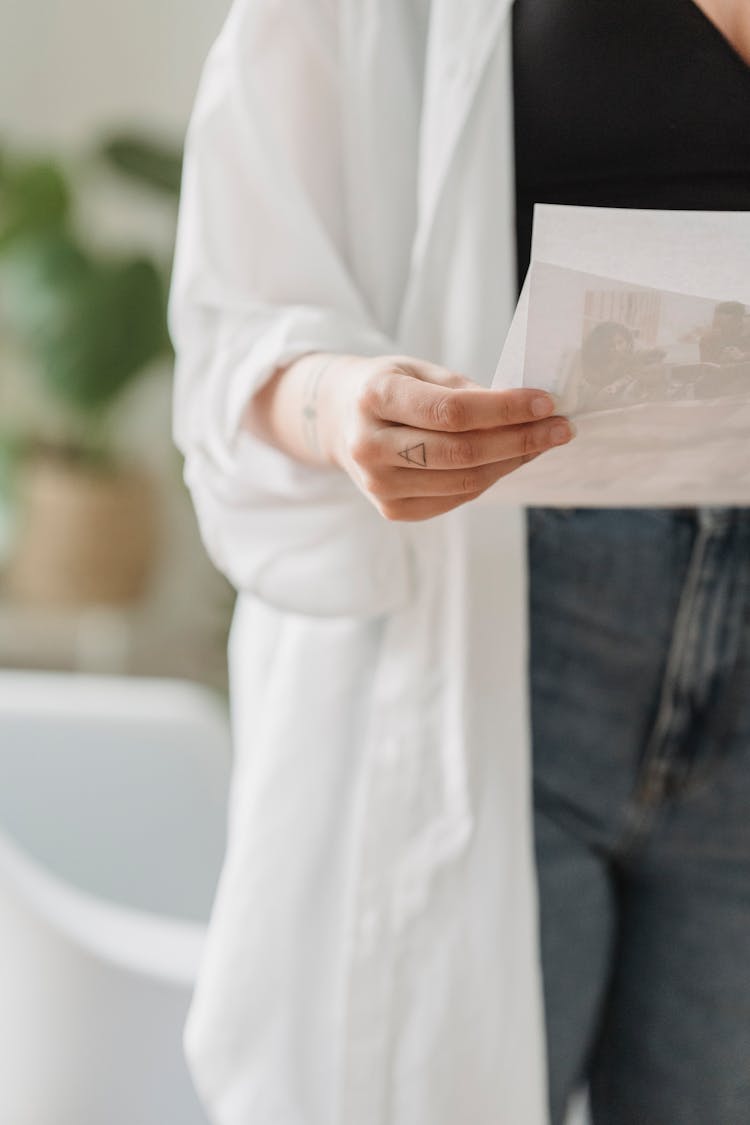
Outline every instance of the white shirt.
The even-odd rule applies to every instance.
[[[186,1036],[188,1061],[213,1123],[236,1125],[544,1125],[547,1117],[529,782],[524,523],[521,511],[470,505],[421,524],[388,523],[342,472],[301,466],[239,429],[243,406],[278,364],[310,350],[417,355],[489,384],[515,303],[509,0],[237,0],[205,67],[188,134],[170,318],[177,355],[174,425],[207,550],[240,592],[229,645],[236,750],[227,853]]]

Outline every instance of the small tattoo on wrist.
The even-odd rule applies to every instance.
[[[313,367],[308,376],[305,391],[305,398],[302,413],[305,441],[309,449],[317,455],[321,455],[321,451],[319,430],[318,397],[321,380],[328,366],[327,360],[320,363],[317,367]]]

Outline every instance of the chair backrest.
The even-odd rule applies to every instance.
[[[11,671],[0,673],[0,834],[41,867],[86,895],[135,911],[177,921],[206,923],[224,851],[229,777],[231,765],[230,732],[226,704],[206,688],[179,681]]]

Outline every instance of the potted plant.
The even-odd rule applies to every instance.
[[[32,433],[11,434],[19,496],[17,528],[4,582],[15,597],[47,604],[113,603],[135,599],[146,589],[155,553],[157,520],[154,488],[147,473],[116,450],[113,422],[116,407],[124,392],[154,361],[170,352],[166,323],[167,281],[164,268],[149,256],[112,254],[89,245],[76,227],[70,178],[60,165],[49,161],[12,159],[6,155],[0,159],[0,325],[19,347],[45,399],[54,405],[54,420]],[[116,160],[122,148],[117,142],[107,154]]]

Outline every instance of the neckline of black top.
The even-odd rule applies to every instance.
[[[513,73],[518,279],[520,285],[528,267],[534,203],[678,210],[750,210],[750,68],[707,14],[690,0],[515,0],[513,16]]]
[[[693,18],[706,28],[706,25],[710,32],[721,41],[725,50],[728,54],[746,75],[750,78],[750,60],[746,59],[737,47],[699,4],[694,0],[682,0],[686,5],[693,10]]]

